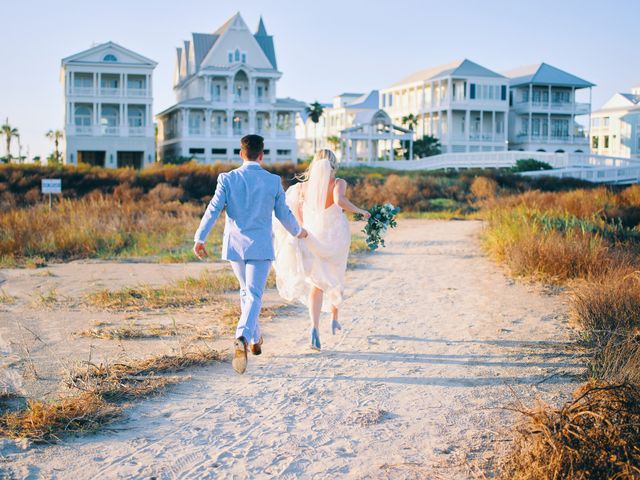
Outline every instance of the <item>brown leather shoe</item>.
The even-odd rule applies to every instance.
[[[260,337],[259,342],[257,343],[252,343],[250,346],[251,353],[254,355],[261,355],[262,351],[261,346],[263,343],[263,337]]]
[[[237,373],[242,374],[246,371],[247,363],[247,343],[244,337],[238,337],[234,342],[234,357],[232,361],[232,367]]]

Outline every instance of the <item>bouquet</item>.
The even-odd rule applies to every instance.
[[[389,228],[395,228],[397,225],[395,218],[400,211],[400,207],[395,207],[389,203],[382,205],[377,204],[368,210],[371,215],[367,223],[362,231],[366,236],[366,242],[370,250],[375,250],[380,246],[385,247],[383,236]],[[356,219],[363,219],[362,215],[357,215]]]

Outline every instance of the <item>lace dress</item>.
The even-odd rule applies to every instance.
[[[342,303],[346,270],[351,238],[349,223],[342,209],[335,203],[329,207],[321,210],[311,208],[302,201],[303,225],[310,235],[305,239],[299,239],[291,236],[278,222],[274,220],[275,254],[276,258],[274,264],[279,294],[288,301],[300,301],[307,306],[310,287],[315,286],[324,291],[323,311],[330,311],[332,305],[337,307]],[[300,183],[288,188],[286,195],[287,203],[293,212],[298,211],[300,199]]]

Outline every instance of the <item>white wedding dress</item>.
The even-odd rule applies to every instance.
[[[286,202],[293,212],[302,211],[304,228],[308,231],[308,237],[304,239],[293,238],[278,222],[274,221],[275,268],[277,288],[280,296],[289,301],[299,301],[308,306],[310,286],[315,286],[324,291],[323,311],[329,312],[332,306],[338,307],[342,303],[346,268],[351,238],[349,223],[342,209],[334,203],[330,207],[325,208],[328,191],[331,170],[325,164],[312,168],[306,190],[304,200],[301,196],[301,184],[294,185],[286,191]]]

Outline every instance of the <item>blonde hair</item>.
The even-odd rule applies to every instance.
[[[315,154],[314,158],[307,169],[302,173],[295,176],[298,181],[303,182],[307,181],[309,178],[310,172],[314,162],[320,160],[328,160],[331,166],[333,174],[338,170],[338,162],[336,157],[333,151],[329,149],[321,149]]]

